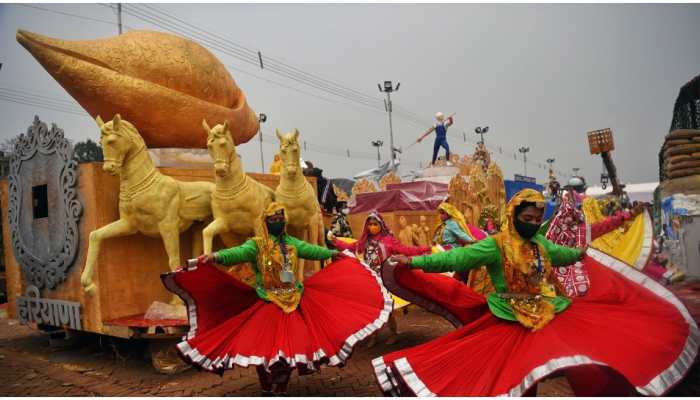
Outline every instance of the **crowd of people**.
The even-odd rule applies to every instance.
[[[388,324],[391,333],[386,344],[396,343],[398,332],[391,293],[443,317],[455,325],[455,331],[420,345],[385,354],[371,362],[379,387],[388,395],[490,396],[534,394],[539,380],[554,375],[564,375],[577,395],[662,395],[685,375],[697,353],[700,336],[694,321],[674,296],[657,281],[660,256],[651,257],[642,272],[589,245],[603,236],[621,230],[643,215],[648,205],[607,204],[597,216],[587,215],[585,186],[572,179],[557,199],[557,207],[549,221],[544,221],[545,198],[541,192],[526,188],[509,200],[501,227],[469,225],[458,209],[447,201],[438,206],[439,222],[429,245],[412,245],[399,242],[380,212],[369,212],[360,233],[354,236],[347,218],[348,204],[334,200],[333,215],[327,237],[327,247],[309,244],[286,233],[287,216],[283,207],[273,202],[263,215],[264,234],[236,247],[201,256],[196,266],[165,275],[164,284],[187,303],[191,330],[177,348],[188,361],[202,369],[218,373],[236,367],[256,366],[263,396],[284,396],[292,371],[304,374],[316,372],[323,366],[342,366],[348,359],[354,346],[363,340],[374,347],[378,331]],[[245,263],[252,263],[257,278],[252,288],[214,266]],[[331,260],[322,270],[307,278],[298,259]],[[308,173],[321,178],[321,170],[310,165]],[[331,186],[330,181],[322,178],[321,185]]]

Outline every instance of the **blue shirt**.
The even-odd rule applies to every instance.
[[[447,127],[444,122],[442,123],[436,124],[435,127],[436,136],[439,138],[444,138],[446,137]]]
[[[471,242],[476,240],[469,235],[469,234],[463,231],[456,221],[450,218],[445,222],[445,226],[442,235],[442,243],[440,244],[447,245],[460,246],[466,242]]]

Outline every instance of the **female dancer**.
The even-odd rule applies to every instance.
[[[566,248],[552,244],[537,232],[542,221],[544,201],[542,193],[526,188],[509,201],[503,232],[472,245],[437,254],[410,258],[400,255],[392,257],[402,264],[395,271],[417,268],[427,271],[467,270],[485,264],[497,291],[484,298],[470,294],[465,289],[463,309],[471,308],[472,313],[462,317],[463,327],[430,342],[376,358],[373,363],[379,384],[388,393],[400,394],[455,396],[523,395],[532,391],[536,382],[559,370],[568,377],[577,376],[591,379],[569,379],[575,393],[616,394],[627,394],[633,389],[644,395],[663,395],[687,373],[697,353],[700,336],[696,325],[683,305],[666,289],[637,271],[597,250],[589,249],[583,259],[593,283],[587,296],[567,299],[553,276],[552,266],[570,264],[584,254],[583,250]]]
[[[263,216],[263,235],[249,240],[242,245],[200,257],[197,266],[163,275],[164,285],[186,302],[189,315],[190,329],[185,340],[177,345],[184,358],[196,367],[221,374],[235,365],[243,367],[256,366],[264,396],[285,394],[292,370],[296,368],[302,374],[317,371],[321,365],[342,366],[350,355],[354,345],[382,327],[386,322],[392,307],[392,301],[376,274],[351,256],[339,259],[337,251],[309,244],[285,233],[286,215],[282,206],[271,202]],[[211,263],[230,265],[251,262],[256,274],[255,287],[250,287],[215,267]],[[299,268],[298,258],[320,260],[333,257],[337,260],[304,281],[304,272]]]
[[[330,231],[328,237],[338,249],[349,250],[358,254],[362,255],[365,263],[378,273],[384,261],[394,254],[416,255],[425,254],[429,254],[432,249],[428,246],[422,246],[416,247],[403,245],[399,241],[392,233],[386,225],[384,220],[380,213],[374,211],[369,213],[365,221],[364,227],[360,238],[357,242],[349,243],[337,239]],[[398,329],[395,318],[392,313],[389,319],[389,327],[392,334],[386,341],[387,346],[397,342]],[[368,341],[368,347],[372,347],[375,343],[375,335]]]

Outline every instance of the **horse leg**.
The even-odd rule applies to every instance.
[[[192,227],[191,237],[192,245],[192,251],[191,255],[193,259],[204,253],[203,252],[203,246],[202,223],[195,223]]]
[[[177,221],[169,221],[165,220],[158,224],[159,231],[168,257],[168,265],[171,271],[175,270],[181,265],[180,254],[179,231]]]
[[[213,240],[215,236],[221,233],[226,232],[226,224],[224,218],[218,218],[213,221],[202,231],[203,243],[203,248],[204,254],[211,254],[213,246]]]
[[[158,228],[168,257],[168,264],[171,271],[175,271],[181,264],[180,254],[179,231],[179,222],[176,215],[172,218],[167,218],[158,224]],[[182,301],[177,295],[173,294],[169,304],[176,305],[184,304]]]
[[[124,236],[136,233],[137,229],[132,226],[126,219],[120,219],[109,224],[90,233],[86,264],[81,276],[81,283],[86,293],[90,295],[95,291],[96,287],[92,280],[94,270],[94,266],[100,251],[101,241],[108,238]]]

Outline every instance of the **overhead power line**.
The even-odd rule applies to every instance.
[[[122,11],[143,21],[170,32],[187,37],[237,60],[259,69],[260,59],[264,58],[265,70],[302,85],[330,94],[333,98],[322,96],[228,65],[227,67],[277,86],[319,99],[367,111],[385,114],[384,103],[375,97],[294,66],[273,57],[262,55],[258,51],[245,46],[216,33],[203,29],[172,14],[152,6],[144,4],[129,4],[123,6]],[[431,121],[396,104],[393,114],[411,125],[421,128],[432,125]],[[16,5],[31,8],[60,15],[117,26],[115,22],[25,4]],[[501,147],[496,148],[491,145],[486,145],[492,156],[503,159],[507,159]],[[17,100],[37,103],[37,99],[30,100],[16,92],[5,94]],[[53,106],[61,108],[61,104],[57,104],[49,99],[40,103],[45,107]],[[544,164],[528,159],[527,163],[541,168]],[[70,113],[84,115],[75,109],[68,109]],[[97,4],[112,9],[110,4]],[[508,153],[517,160],[517,153]],[[130,30],[134,28],[123,25]]]
[[[61,11],[48,9],[40,7],[34,5],[24,4],[14,4],[14,5],[23,7],[32,8],[38,10],[56,14],[72,17],[80,19],[85,20],[107,24],[112,25],[117,25],[114,21],[103,20],[81,15],[74,14]],[[134,29],[126,25],[122,26],[132,29]]]

